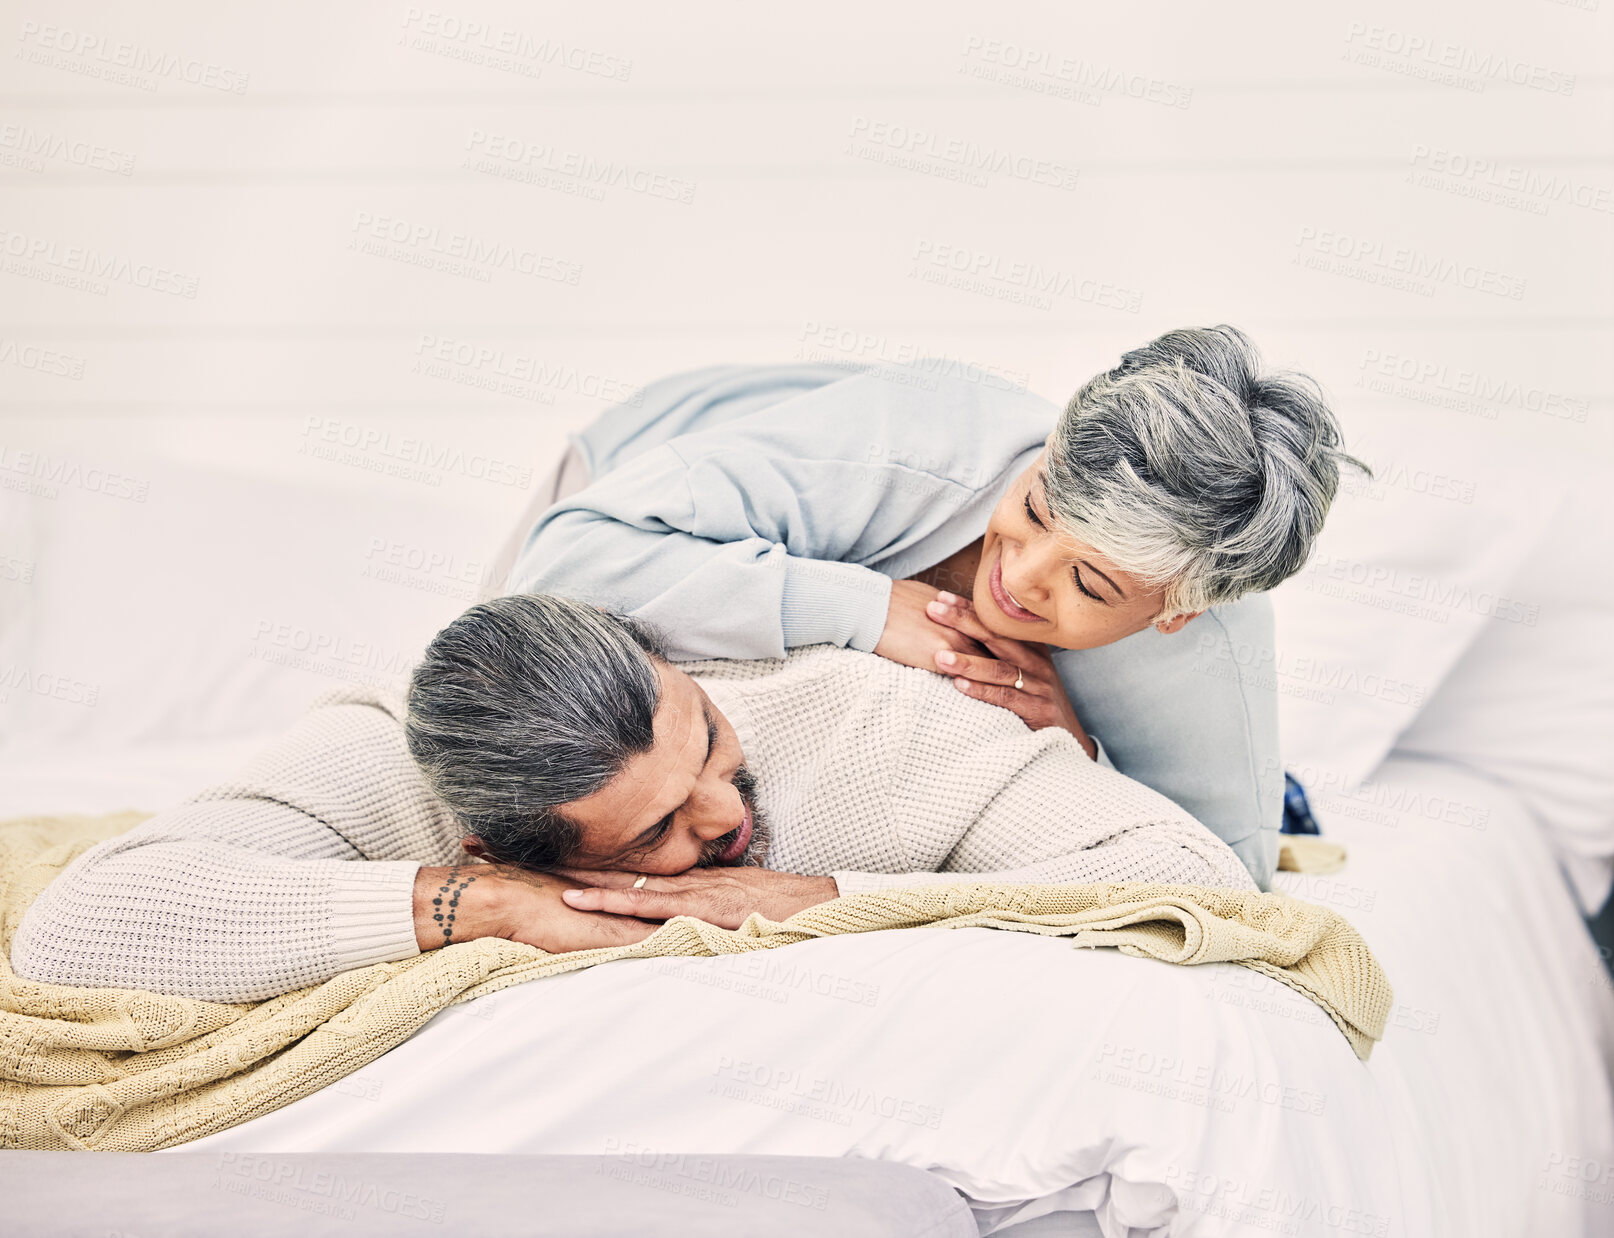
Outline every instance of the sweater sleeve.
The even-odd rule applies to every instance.
[[[643,618],[663,630],[675,658],[781,658],[791,649],[820,643],[871,651],[884,629],[892,580],[922,570],[979,535],[1005,478],[1036,451],[1055,413],[1038,397],[984,390],[980,384],[952,383],[924,392],[869,373],[802,393],[759,411],[671,438],[621,463],[539,517],[505,586],[514,592],[558,591]]]
[[[346,969],[414,956],[413,887],[419,865],[452,860],[452,822],[410,763],[396,716],[376,704],[348,700],[317,706],[261,755],[240,779],[212,789],[82,854],[45,889],[26,913],[12,942],[11,961],[17,975],[34,981],[79,986],[135,988],[224,1003],[261,1000],[326,980]]]
[[[839,871],[832,873],[843,895],[905,885],[952,883],[961,879],[1034,884],[1140,881],[1253,889],[1255,883],[1234,851],[1166,797],[1089,758],[1071,735],[1055,728],[1031,732],[1010,712],[921,683],[923,700],[915,703],[913,735],[896,787],[893,817],[914,871],[902,875]]]
[[[642,618],[660,629],[674,658],[683,661],[715,657],[778,658],[794,647],[827,643],[871,652],[884,629],[893,581],[874,568],[824,557],[830,550],[782,523],[758,518],[744,500],[760,489],[776,490],[804,500],[834,487],[806,480],[780,481],[798,470],[773,468],[743,454],[701,463],[705,519],[694,501],[687,465],[669,444],[631,462],[548,511],[539,522],[508,585],[511,592],[560,592]],[[739,510],[711,519],[715,486],[740,499]]]

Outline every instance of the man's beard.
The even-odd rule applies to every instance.
[[[758,801],[756,779],[746,766],[742,765],[735,772],[733,783],[751,816],[752,834],[744,854],[737,860],[728,862],[725,866],[747,866],[762,867],[766,858],[770,836],[769,825]],[[703,845],[698,867],[718,866],[718,857],[734,844],[739,833],[737,829]]]

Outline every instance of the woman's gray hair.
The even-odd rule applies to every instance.
[[[1336,492],[1342,463],[1366,468],[1343,451],[1339,426],[1316,382],[1296,372],[1263,371],[1257,349],[1241,331],[1225,325],[1172,331],[1124,355],[1119,366],[1090,380],[1075,394],[1049,440],[1046,461],[1048,505],[1058,525],[1131,574],[1165,591],[1159,619],[1194,612],[1275,586],[1304,566]]]
[[[474,606],[437,634],[410,679],[406,728],[408,749],[434,791],[448,804],[465,832],[481,838],[490,858],[539,870],[565,863],[580,844],[580,831],[560,807],[597,791],[618,774],[632,756],[651,750],[660,685],[653,659],[666,660],[665,648],[653,629],[636,620],[554,595],[511,595]]]

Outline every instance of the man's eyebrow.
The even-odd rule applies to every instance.
[[[676,809],[642,832],[633,840],[623,854],[628,856],[649,845],[661,831],[670,828]],[[717,725],[711,711],[709,702],[702,696],[702,710],[707,726],[707,749],[702,762],[702,769],[710,761],[715,745],[717,734]]]
[[[707,724],[707,749],[702,764],[702,769],[710,761],[716,742],[718,729],[716,721],[712,714],[709,701],[703,695],[702,702],[703,715]]]

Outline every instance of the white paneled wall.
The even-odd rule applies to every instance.
[[[1456,3],[815,4],[450,4],[115,5],[37,1],[5,4],[0,130],[0,756],[16,765],[68,749],[251,735],[279,726],[331,678],[388,677],[474,593],[480,568],[568,431],[619,394],[669,371],[720,361],[874,357],[916,348],[1009,372],[1056,400],[1126,348],[1174,325],[1230,320],[1327,385],[1364,454],[1434,467],[1483,456],[1538,475],[1610,457],[1614,244],[1614,16],[1605,0]]]

